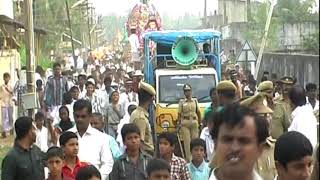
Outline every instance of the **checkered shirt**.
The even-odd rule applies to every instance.
[[[171,168],[171,179],[174,180],[191,180],[191,177],[187,166],[187,162],[183,159],[179,157],[178,157],[173,154],[172,159],[170,164]]]

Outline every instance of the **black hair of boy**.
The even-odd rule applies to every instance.
[[[6,73],[3,74],[3,79],[8,78],[6,77],[10,78],[10,74],[6,72]]]
[[[171,168],[169,164],[165,160],[161,159],[153,159],[149,161],[146,168],[147,174],[149,177],[153,172],[157,171],[166,170],[170,173],[171,172]]]
[[[71,104],[73,100],[72,96],[70,92],[67,92],[63,94],[63,104]]]
[[[159,142],[161,140],[159,139],[164,139],[168,141],[170,145],[171,146],[175,146],[175,145],[177,141],[177,136],[173,133],[168,132],[165,132],[161,133],[158,137]]]
[[[93,165],[89,165],[87,166],[86,166],[82,168],[80,168],[76,176],[76,180],[88,180],[94,177],[95,177],[101,180],[101,175],[98,169]]]
[[[201,146],[201,148],[202,146],[205,151],[206,149],[206,143],[203,139],[199,138],[194,138],[196,139],[191,140],[190,147],[190,151],[194,150],[193,149],[193,148]]]
[[[64,154],[63,150],[59,147],[55,146],[53,146],[49,148],[46,153],[46,159],[49,160],[49,159],[54,157],[58,157],[63,160],[64,158]]]
[[[53,64],[53,68],[55,69],[56,67],[60,67],[61,69],[61,64],[57,62]]]
[[[122,138],[124,143],[126,138],[127,135],[132,133],[136,133],[140,135],[140,130],[137,125],[136,125],[132,123],[128,123],[130,124],[126,124],[122,127],[121,132]]]
[[[59,113],[63,112],[61,111],[65,109],[68,113],[69,115],[69,110],[67,106],[63,105],[59,108]]]
[[[285,168],[287,168],[288,163],[299,160],[303,159],[306,156],[312,156],[313,152],[313,148],[311,142],[302,134],[298,132],[294,131],[291,131],[284,134],[279,137],[275,144],[274,156],[274,160],[278,162]]]
[[[69,140],[74,138],[78,139],[77,135],[73,132],[67,131],[66,131],[62,133],[59,138],[60,146],[65,146],[66,144]]]
[[[45,115],[41,112],[40,111],[36,113],[35,116],[35,121],[44,121],[45,119]]]
[[[94,112],[93,114],[92,112],[92,117],[96,117],[101,120],[103,120],[103,115],[102,114],[98,112]]]
[[[79,91],[79,88],[76,86],[72,86],[69,91],[70,92]]]

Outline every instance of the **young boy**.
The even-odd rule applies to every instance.
[[[171,179],[178,180],[191,180],[190,174],[187,165],[186,161],[183,159],[174,155],[175,143],[177,142],[177,138],[175,134],[167,132],[163,132],[165,133],[160,134],[158,138],[159,142],[159,149],[161,158],[163,159],[169,163],[171,167]]]
[[[291,131],[281,135],[277,140],[275,144],[274,157],[276,168],[278,173],[278,177],[276,177],[276,180],[306,180],[310,179],[311,174],[313,167],[313,148],[311,143],[307,137],[300,133],[295,131]]]
[[[3,129],[1,129],[1,134],[3,138],[6,138],[6,133],[8,132],[13,133],[12,129],[13,127],[13,101],[14,103],[13,98],[14,92],[13,94],[13,89],[9,83],[10,79],[10,74],[8,73],[4,73],[3,76],[4,83],[5,84],[1,85],[0,92],[0,100],[2,119],[2,125]]]
[[[170,165],[165,161],[161,159],[154,159],[150,161],[149,162],[146,169],[148,177],[148,180],[171,180],[170,174],[171,170]]]
[[[111,150],[112,154],[114,160],[118,159],[122,154],[122,152],[121,152],[118,144],[115,139],[111,136],[105,133],[104,133],[104,129],[105,125],[102,114],[100,113],[93,113],[91,119],[90,123],[92,127],[97,129],[105,134],[107,141]]]
[[[63,150],[65,156],[65,160],[64,164],[62,168],[63,176],[66,179],[72,179],[74,180],[76,177],[77,173],[81,167],[87,166],[88,164],[80,161],[77,155],[78,155],[79,149],[78,138],[76,134],[72,132],[68,131],[62,133],[59,139],[60,145]]]
[[[43,152],[47,152],[48,148],[48,129],[45,127],[44,126],[45,115],[41,112],[37,112],[35,115],[36,133],[36,140],[35,145],[37,145]]]
[[[206,160],[211,161],[214,154],[214,143],[210,133],[211,129],[212,131],[213,125],[213,119],[211,118],[214,111],[212,111],[208,113],[208,117],[206,123],[207,121],[207,126],[201,131],[200,138],[204,140],[205,141],[206,149]]]
[[[210,169],[207,162],[205,161],[205,157],[206,145],[205,141],[199,138],[196,138],[191,141],[190,145],[192,156],[192,161],[188,164],[188,168],[190,172],[192,180],[209,179],[210,175]]]
[[[48,167],[49,171],[50,171],[49,176],[47,180],[63,180],[64,178],[63,173],[62,175],[62,170],[64,158],[63,150],[61,148],[54,146],[50,148],[49,148],[46,154]]]
[[[71,93],[72,99],[73,102],[77,101],[79,98],[79,96],[80,92],[78,87],[77,86],[73,86],[69,91]]]
[[[125,153],[114,163],[112,173],[111,171],[110,178],[112,179],[131,180],[145,180],[147,179],[146,168],[148,163],[151,159],[152,157],[145,153],[140,150],[141,143],[140,132],[139,128],[134,124],[125,124],[122,129],[121,132],[123,139],[123,141],[127,148]]]

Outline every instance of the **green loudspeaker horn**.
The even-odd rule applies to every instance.
[[[177,63],[182,66],[189,66],[191,65],[197,60],[198,56],[198,45],[196,41],[193,38],[185,36],[178,39],[177,40],[173,45],[172,48],[172,54],[173,58],[176,62]]]

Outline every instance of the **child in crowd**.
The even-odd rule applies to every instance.
[[[45,126],[44,128],[45,115],[41,112],[40,111],[35,114],[36,133],[36,140],[35,145],[37,145],[43,152],[47,152],[48,148],[48,130]]]
[[[203,140],[199,138],[196,138],[191,141],[190,145],[192,156],[192,161],[188,164],[188,168],[191,175],[191,178],[192,180],[209,179],[210,175],[210,169],[207,162],[205,160],[206,142]]]
[[[117,179],[126,180],[146,180],[147,176],[146,171],[146,167],[148,163],[152,158],[152,157],[140,150],[141,143],[140,132],[139,128],[134,124],[125,124],[122,129],[121,132],[123,139],[123,141],[127,148],[125,153],[114,163],[112,173],[111,171],[110,178],[112,179],[119,180]]]
[[[214,143],[212,137],[210,133],[213,128],[213,119],[211,118],[214,111],[210,111],[208,115],[209,118],[207,118],[207,126],[201,131],[200,138],[204,140],[206,145],[206,159],[207,161],[211,161],[214,154]]]
[[[12,86],[9,84],[10,78],[10,74],[8,73],[4,73],[3,76],[4,83],[5,84],[1,85],[0,92],[0,98],[1,112],[0,114],[2,114],[2,125],[1,134],[3,138],[6,138],[6,133],[11,132],[9,133],[13,134],[13,107],[14,103],[13,95],[14,95]]]
[[[76,134],[72,132],[68,131],[62,133],[59,139],[60,145],[63,150],[65,158],[64,164],[62,168],[62,171],[64,179],[73,180],[75,179],[78,172],[80,168],[81,168],[88,165],[87,163],[81,162],[80,161],[77,155],[78,155],[79,149],[78,138]]]
[[[48,168],[49,170],[49,176],[47,180],[65,180],[64,176],[63,175],[62,170],[64,158],[64,154],[61,148],[54,146],[50,148],[49,148],[46,154]]]
[[[91,165],[84,167],[79,170],[76,176],[76,180],[102,180],[102,179],[101,175],[99,171],[95,166]]]
[[[70,92],[66,92],[68,93],[64,93],[63,96],[63,105],[64,105],[68,108],[69,114],[69,116],[70,120],[74,122],[73,111],[73,100],[72,96]]]
[[[58,133],[59,134],[63,133],[64,132],[73,127],[75,123],[71,121],[71,120],[69,116],[69,109],[65,106],[61,106],[59,109],[59,114],[60,122],[55,126],[56,130]]]
[[[110,147],[113,157],[114,160],[118,159],[122,154],[122,153],[119,148],[119,146],[115,139],[111,136],[105,133],[104,130],[105,125],[103,117],[101,113],[93,113],[90,122],[92,127],[95,128],[100,131],[104,133],[106,137],[108,143]]]
[[[78,87],[77,86],[73,86],[69,91],[71,95],[73,102],[73,103],[79,99],[79,96],[80,92]]]
[[[161,159],[151,159],[148,164],[146,169],[148,177],[148,180],[171,180],[170,174],[171,170],[170,165],[165,161]]]
[[[178,180],[191,180],[191,177],[187,166],[187,162],[183,159],[174,155],[175,143],[177,142],[177,138],[175,134],[167,132],[163,132],[165,133],[160,134],[158,138],[159,142],[159,147],[160,157],[169,163],[170,163],[171,169],[171,179]]]

